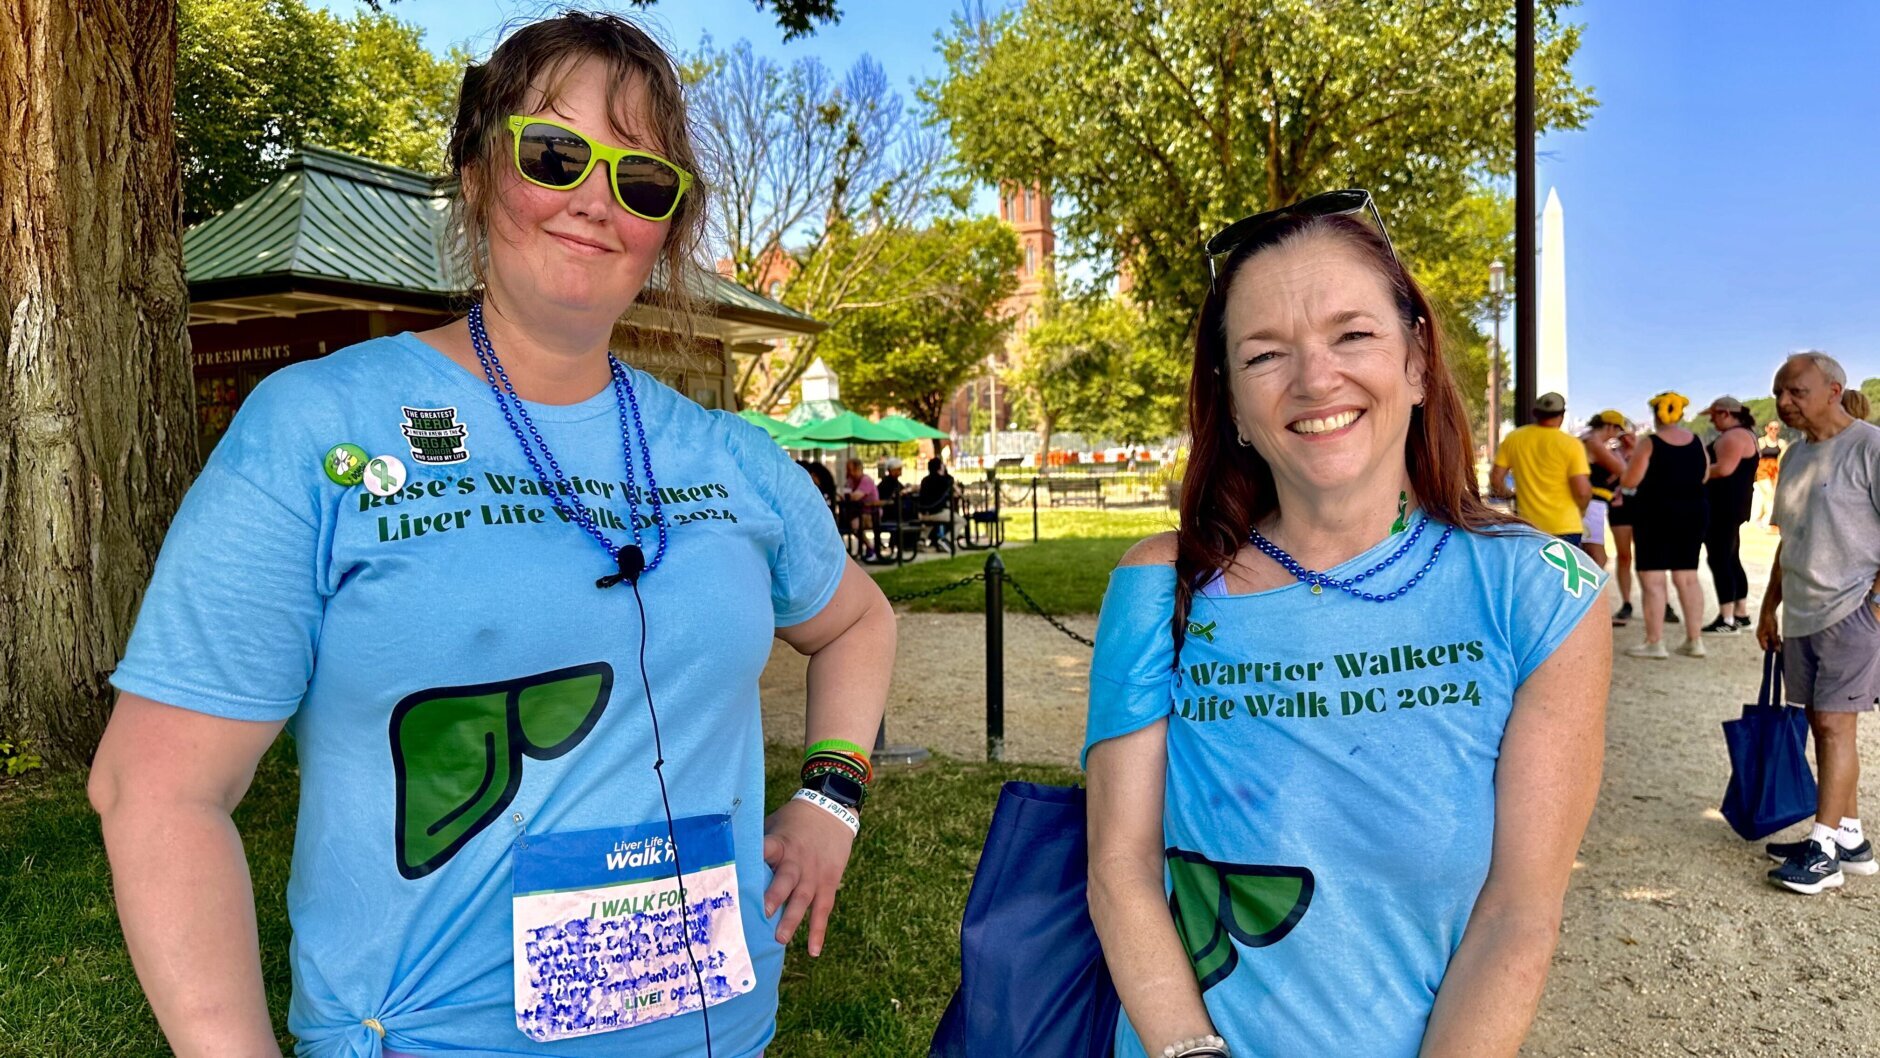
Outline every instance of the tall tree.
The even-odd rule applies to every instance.
[[[946,141],[924,125],[893,88],[880,65],[865,55],[838,81],[813,57],[787,65],[755,55],[744,41],[724,53],[707,47],[686,66],[693,107],[716,196],[717,219],[732,277],[837,327],[845,314],[875,306],[875,274],[904,272],[907,264],[897,256],[914,248],[898,234],[916,227],[946,197],[937,183],[946,157]],[[769,411],[788,401],[793,386],[819,351],[820,335],[788,343],[773,354],[754,361],[739,382],[746,404]],[[963,204],[964,193],[955,191],[953,202]]]
[[[0,0],[0,165],[0,334],[0,730],[33,744],[52,760],[69,764],[87,761],[110,708],[107,676],[115,668],[170,517],[197,463],[185,325],[188,300],[181,267],[178,172],[172,106],[178,28],[173,0]]]
[[[1158,439],[1174,432],[1186,378],[1176,378],[1182,367],[1150,345],[1136,304],[1103,292],[1063,297],[1055,287],[1047,289],[1039,322],[1023,333],[1019,357],[1005,377],[1018,394],[1017,411],[1034,425],[1040,436],[1040,465],[1047,465],[1054,433],[1077,432],[1131,442]]]
[[[1207,282],[1198,249],[1209,235],[1236,218],[1339,186],[1365,186],[1376,192],[1401,252],[1419,274],[1439,270],[1454,238],[1445,228],[1460,204],[1512,169],[1513,7],[1484,0],[1430,0],[1414,4],[1378,4],[1341,0],[1125,0],[1033,0],[993,18],[958,18],[942,46],[950,72],[926,91],[971,173],[985,181],[1045,182],[1054,191],[1066,254],[1129,271],[1152,325],[1170,347],[1179,347]],[[1561,19],[1574,0],[1541,0],[1537,63],[1538,126],[1544,129],[1579,129],[1595,102],[1566,69],[1579,43],[1579,28]],[[1486,268],[1467,278],[1459,267],[1450,300],[1467,302],[1486,294]]]
[[[942,218],[924,228],[895,230],[880,257],[893,265],[869,272],[867,287],[859,293],[868,303],[844,315],[823,337],[821,353],[841,378],[845,402],[869,410],[899,409],[933,426],[954,392],[1002,347],[1011,322],[999,310],[1016,289],[1020,250],[1012,229],[992,217],[974,219]]]
[[[386,13],[363,12],[344,19],[296,0],[180,0],[175,117],[185,190],[184,217],[189,223],[228,209],[278,176],[289,154],[304,143],[324,146],[423,171],[440,172],[458,79],[471,56],[457,48],[440,60],[424,47],[421,30]]]

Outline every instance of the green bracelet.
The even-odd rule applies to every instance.
[[[829,750],[854,754],[866,759],[869,752],[861,746],[849,741],[838,739],[825,739],[808,746],[805,752],[806,758],[818,752]]]

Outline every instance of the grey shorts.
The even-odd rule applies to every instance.
[[[1824,712],[1864,712],[1874,710],[1880,695],[1880,622],[1864,602],[1854,612],[1828,628],[1806,636],[1786,638],[1782,647],[1787,700]]]

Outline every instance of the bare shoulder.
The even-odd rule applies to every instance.
[[[1131,547],[1118,563],[1119,567],[1150,565],[1174,565],[1177,555],[1177,533],[1172,530],[1147,537]]]

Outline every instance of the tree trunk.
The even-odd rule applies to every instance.
[[[1050,467],[1051,440],[1057,418],[1056,414],[1044,413],[1041,417],[1039,429],[1040,441],[1040,450],[1038,462],[1038,469],[1041,474],[1048,474]]]
[[[51,760],[70,765],[89,761],[112,701],[107,678],[118,663],[167,525],[197,464],[180,235],[180,188],[172,109],[177,38],[175,0],[0,0],[0,205],[0,735],[22,739]]]

